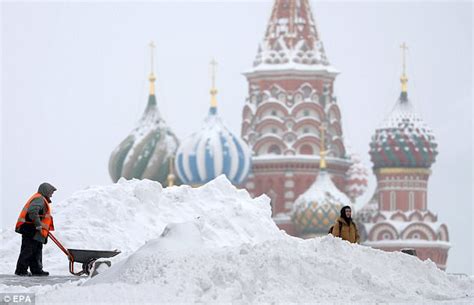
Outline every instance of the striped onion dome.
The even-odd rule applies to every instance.
[[[154,79],[153,72],[150,76],[150,93],[147,106],[142,117],[135,128],[119,145],[111,154],[109,162],[109,172],[112,179],[115,183],[121,177],[128,179],[136,178],[139,179],[148,179],[160,182],[163,186],[170,183],[167,180],[170,170],[170,164],[179,144],[178,139],[165,122],[161,116],[157,104],[154,89]],[[178,184],[180,182],[173,182]]]
[[[375,168],[390,167],[417,167],[428,168],[433,164],[438,153],[436,142],[432,131],[418,115],[414,111],[413,106],[407,96],[407,91],[402,91],[401,95],[392,111],[375,132],[370,143],[370,156]]]
[[[351,205],[350,199],[336,187],[326,169],[326,166],[323,149],[321,149],[320,168],[320,172],[314,183],[302,194],[298,197],[293,205],[292,212],[292,220],[301,235],[306,236],[322,235],[327,234],[329,229],[340,215],[340,211],[343,206]]]
[[[200,185],[208,182],[222,174],[226,175],[229,180],[234,184],[239,184],[243,183],[249,173],[251,166],[251,152],[245,142],[233,134],[223,123],[217,113],[217,103],[215,98],[216,90],[212,88],[211,93],[211,106],[207,117],[202,128],[185,139],[179,147],[176,155],[175,166],[178,176],[183,183],[194,185]]]

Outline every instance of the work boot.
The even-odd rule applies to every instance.
[[[17,271],[15,271],[15,275],[22,276],[31,276],[31,273],[27,271],[23,272]]]
[[[40,272],[35,272],[31,274],[34,276],[49,276],[49,272],[41,270]]]

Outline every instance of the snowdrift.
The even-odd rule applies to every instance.
[[[449,275],[438,269],[434,263],[401,253],[390,253],[348,243],[332,236],[303,240],[289,236],[278,229],[272,220],[268,198],[264,196],[252,200],[246,191],[235,189],[222,175],[199,189],[185,186],[162,189],[159,184],[151,181],[123,180],[114,185],[87,189],[58,204],[55,210],[57,234],[68,247],[99,249],[120,249],[124,252],[117,257],[112,267],[94,278],[75,283],[43,287],[35,287],[29,290],[37,293],[37,303],[108,303],[131,304],[171,303],[227,303],[240,304],[263,303],[362,303],[390,302],[459,304],[473,302],[473,278],[461,278]],[[19,250],[19,235],[3,232],[1,238],[2,271],[12,272]],[[66,271],[67,261],[54,245],[47,246],[45,269]],[[0,284],[0,291],[23,291],[14,287],[5,287]]]
[[[159,183],[148,180],[120,180],[115,184],[104,186],[96,186],[74,193],[70,198],[58,203],[53,202],[52,208],[56,231],[54,233],[66,248],[101,250],[111,250],[118,249],[123,252],[112,260],[117,261],[126,257],[143,245],[146,241],[159,237],[167,224],[190,221],[200,218],[205,219],[209,231],[207,236],[215,245],[224,246],[263,241],[281,236],[281,232],[271,219],[271,212],[269,208],[269,199],[265,196],[252,199],[246,191],[237,189],[223,176],[222,176],[199,188],[192,188],[188,186],[173,187],[163,189]],[[5,258],[0,261],[0,273],[14,273],[22,237],[11,229],[0,233],[0,257]],[[43,262],[45,270],[59,274],[68,274],[66,256],[50,240],[43,250]]]

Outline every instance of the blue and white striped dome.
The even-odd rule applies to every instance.
[[[251,151],[245,142],[231,133],[223,123],[218,115],[216,106],[211,106],[203,127],[199,131],[194,133],[184,140],[179,147],[176,155],[175,166],[178,175],[181,181],[186,184],[197,185],[204,184],[224,173],[233,184],[242,184],[248,175],[251,167]]]

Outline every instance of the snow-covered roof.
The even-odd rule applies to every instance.
[[[340,73],[340,71],[333,67],[334,66],[317,64],[313,65],[308,65],[300,64],[292,62],[281,64],[261,64],[255,67],[246,70],[243,74],[247,76],[254,75],[262,75],[269,74],[274,75],[292,73],[299,73],[311,75],[320,74],[326,74],[331,77],[334,77]]]
[[[420,117],[415,113],[414,108],[405,91],[401,95],[390,114],[383,120],[381,125],[376,130],[370,144],[370,154],[376,168],[385,167],[420,167],[429,168],[434,161],[438,152],[437,145],[432,131]]]
[[[213,179],[222,174],[226,175],[228,179],[237,184],[242,183],[250,171],[251,167],[251,151],[245,142],[241,139],[233,134],[224,124],[218,115],[216,107],[211,107],[210,111],[201,129],[195,132],[186,138],[179,147],[176,155],[175,166],[179,177],[184,183],[193,184],[203,184]]]
[[[415,213],[419,213],[422,218],[429,214],[436,218],[436,215],[431,212],[432,211],[426,210],[408,210],[404,211],[400,210],[396,210],[392,211],[379,211],[379,214],[383,215],[385,219],[390,220],[388,219],[392,219],[393,216],[398,214],[402,214],[408,219]]]
[[[320,161],[320,157],[316,155],[285,155],[269,154],[264,155],[252,156],[252,162],[256,164],[261,163],[269,163],[277,161],[291,162],[312,161],[319,163]],[[325,158],[327,163],[332,164],[339,164],[345,166],[350,166],[351,164],[350,160],[339,158],[326,156]]]
[[[264,39],[260,44],[252,68],[245,74],[270,72],[273,74],[277,71],[286,71],[319,73],[328,74],[334,77],[339,72],[330,65],[324,49],[323,43],[319,36],[313,17],[308,0],[300,0],[296,1],[275,1],[271,16],[268,24]]]
[[[449,249],[451,246],[450,242],[440,241],[441,240],[432,241],[416,239],[408,239],[404,240],[399,239],[395,240],[389,240],[371,241],[367,241],[362,244],[369,246],[377,248],[390,247],[424,247],[431,248],[429,247]]]
[[[392,220],[388,219],[388,220],[379,221],[375,223],[365,223],[364,225],[368,233],[369,232],[375,227],[381,224],[387,224],[393,227],[397,232],[399,236],[403,233],[406,228],[412,225],[416,224],[420,224],[425,225],[431,228],[433,232],[438,233],[440,229],[444,224],[440,222],[435,222],[417,221],[419,220],[411,221],[404,221]]]
[[[309,206],[316,201],[319,205],[327,203],[339,205],[343,206],[346,205],[352,205],[352,204],[349,198],[335,186],[329,174],[326,170],[321,170],[315,182],[302,194],[297,198],[294,205],[293,204],[294,209],[300,209]]]
[[[410,99],[401,97],[397,101],[395,105],[392,110],[387,117],[383,120],[378,128],[380,129],[389,128],[404,128],[406,125],[407,120],[412,124],[413,128],[425,129],[430,131],[427,125],[415,111],[414,107]]]
[[[158,181],[165,185],[167,176],[169,172],[169,159],[174,155],[179,144],[178,138],[174,134],[161,116],[157,104],[155,94],[150,94],[148,100],[147,106],[141,118],[133,130],[119,145],[111,154],[109,162],[109,171],[113,181],[115,182],[121,177],[142,179],[146,178]]]

